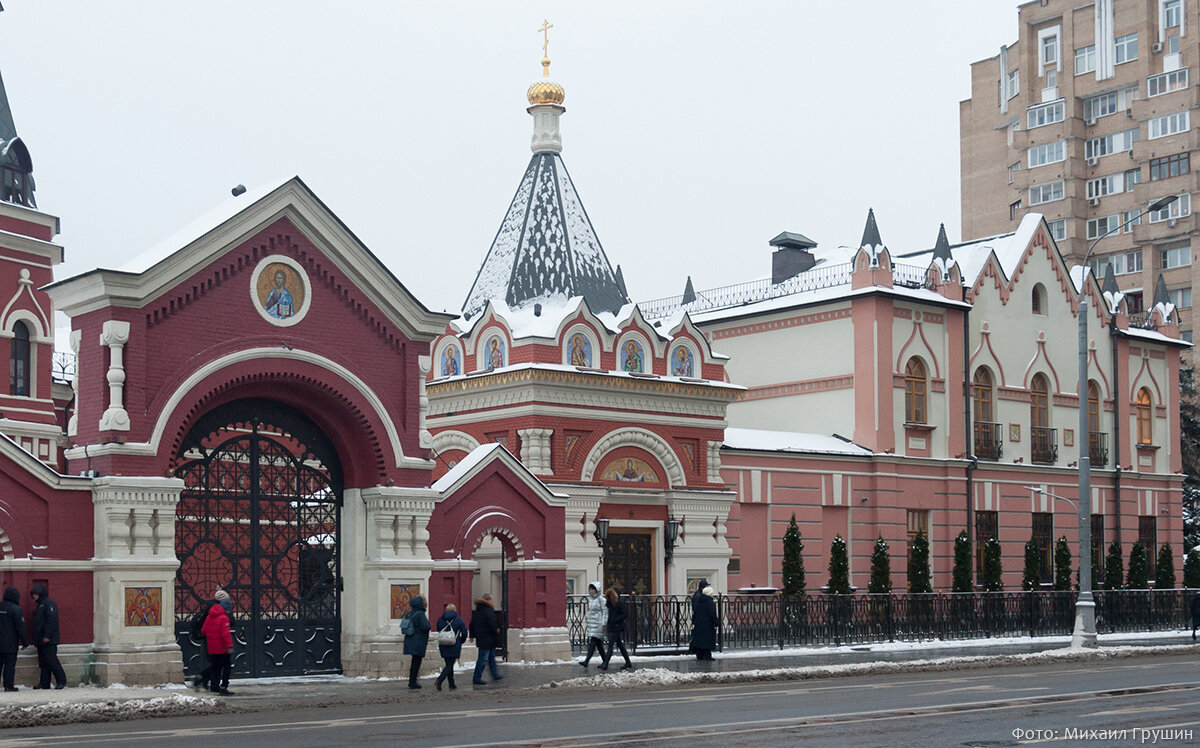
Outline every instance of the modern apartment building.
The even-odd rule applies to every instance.
[[[1199,231],[1191,204],[1198,185],[1191,165],[1200,113],[1190,71],[1200,63],[1200,0],[1035,0],[1018,6],[1018,39],[994,56],[972,63],[972,97],[960,103],[962,232],[964,240],[1012,232],[1027,212],[1043,213],[1064,257],[1078,263],[1093,242],[1110,230],[1114,231],[1096,245],[1090,264],[1102,278],[1111,268],[1128,302],[1132,320],[1151,306],[1158,277],[1163,276],[1170,300],[1179,308],[1183,338],[1193,340],[1192,291],[1198,264],[1192,261]],[[1169,208],[1137,217],[1152,202],[1169,194],[1179,197]]]

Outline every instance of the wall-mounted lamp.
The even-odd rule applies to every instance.
[[[866,503],[870,500],[868,496],[862,496],[861,495],[860,500],[862,503]]]
[[[666,540],[666,551],[665,556],[666,564],[670,564],[673,557],[674,548],[679,536],[681,528],[681,521],[672,517],[667,520],[665,528]]]
[[[594,536],[600,549],[604,547],[609,533],[609,519],[597,516],[594,522],[595,526]]]

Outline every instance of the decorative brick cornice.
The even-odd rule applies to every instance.
[[[773,320],[742,325],[730,328],[712,330],[710,336],[713,340],[757,334],[764,332],[844,319],[848,319],[851,315],[851,309],[845,308],[809,314],[798,315],[778,320]]]
[[[806,380],[802,380],[752,387],[748,389],[744,398],[747,401],[818,393],[832,390],[851,389],[854,385],[854,378],[853,374]]]

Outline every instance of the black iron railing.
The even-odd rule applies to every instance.
[[[1037,591],[1031,592],[821,595],[786,597],[779,595],[725,595],[718,597],[718,649],[727,650],[863,644],[894,641],[956,640],[1000,637],[1069,635],[1073,631],[1076,592]],[[1125,590],[1095,592],[1098,633],[1131,632],[1190,628],[1190,602],[1196,590]],[[691,638],[691,597],[662,595],[625,597],[628,612],[626,640],[632,651],[644,654],[686,652]],[[582,596],[567,596],[567,623],[573,651],[585,650],[587,638],[582,622],[587,600]]]
[[[1094,431],[1089,432],[1089,457],[1092,467],[1103,467],[1107,465],[1109,456],[1107,433]]]
[[[1002,443],[1001,424],[997,423],[977,421],[974,425],[974,452],[978,458],[988,460],[998,460],[1002,455]]]
[[[1057,438],[1056,429],[1052,428],[1033,426],[1031,430],[1031,461],[1037,463],[1053,463],[1057,461],[1058,457]]]

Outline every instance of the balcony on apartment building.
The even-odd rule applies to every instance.
[[[999,460],[1002,455],[1002,444],[1001,423],[977,421],[974,424],[974,452],[976,457],[987,460]]]
[[[1045,427],[1033,426],[1031,430],[1031,461],[1035,463],[1054,463],[1058,460],[1057,439],[1057,429]]]
[[[1092,467],[1099,468],[1107,466],[1109,457],[1107,433],[1095,431],[1089,432],[1089,456]]]

